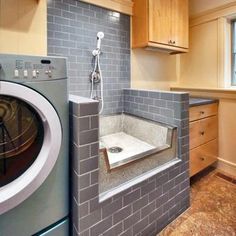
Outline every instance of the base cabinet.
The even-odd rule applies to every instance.
[[[190,177],[191,177],[217,161],[218,153],[218,106],[217,102],[212,104],[199,106],[190,108]]]

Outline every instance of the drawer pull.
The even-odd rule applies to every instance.
[[[200,157],[200,160],[203,161],[206,159],[204,157]]]
[[[203,131],[199,133],[202,134],[200,135],[204,136],[205,132]]]
[[[206,113],[204,111],[200,111],[200,114],[203,115]]]

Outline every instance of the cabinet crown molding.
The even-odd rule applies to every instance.
[[[95,5],[108,9],[122,13],[129,15],[132,15],[133,13],[133,1],[131,0],[82,0],[80,1]]]

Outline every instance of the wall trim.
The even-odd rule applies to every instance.
[[[112,10],[129,15],[132,15],[133,13],[133,4],[132,0],[80,0],[87,3],[92,4]]]
[[[218,37],[217,35],[218,41],[217,53],[218,61],[218,76],[217,74],[218,80],[218,87],[221,88],[229,88],[231,85],[231,22],[228,18],[222,17],[221,17],[217,19]]]
[[[208,10],[190,17],[190,27],[191,27],[211,21],[215,20],[221,17],[234,18],[236,15],[236,2],[231,2],[233,3],[230,3]]]
[[[218,158],[218,161],[216,165],[217,169],[222,170],[224,172],[236,177],[236,164],[225,160],[220,158]]]
[[[173,91],[180,91],[189,92],[191,96],[209,97],[211,98],[232,99],[236,100],[236,89],[218,88],[199,88],[187,87],[175,86],[171,86],[170,90],[171,89]]]

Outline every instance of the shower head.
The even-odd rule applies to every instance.
[[[97,35],[97,49],[99,49],[100,51],[101,45],[101,39],[105,38],[104,37],[104,33],[102,32],[98,32]]]
[[[98,32],[97,35],[97,39],[103,39],[104,37],[104,33],[102,32]]]

